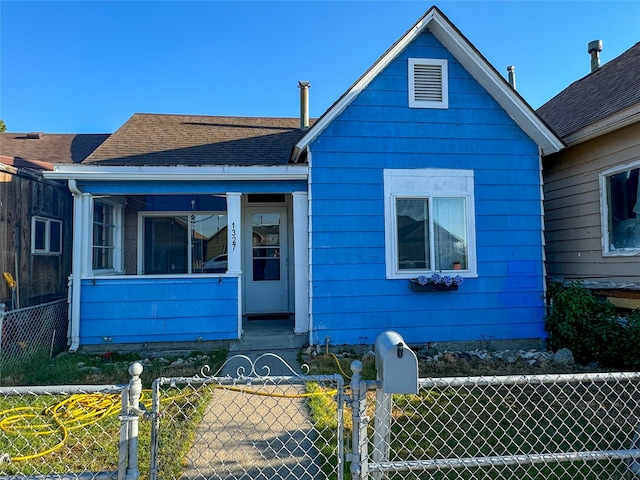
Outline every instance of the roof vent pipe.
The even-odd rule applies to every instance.
[[[298,81],[298,88],[300,88],[300,128],[304,130],[309,129],[309,103],[308,90],[310,86],[310,81]]]
[[[603,50],[602,44],[602,40],[595,40],[588,43],[588,52],[591,56],[591,73],[600,67],[600,58],[599,53]]]
[[[508,75],[508,81],[511,86],[515,91],[517,89],[516,88],[515,67],[516,66],[511,65],[507,67]]]

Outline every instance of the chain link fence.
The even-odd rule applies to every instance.
[[[369,423],[369,471],[373,480],[410,478],[487,480],[590,479],[640,479],[640,442],[638,438],[640,422],[640,374],[612,373],[602,374],[420,379],[418,395],[393,395],[369,392],[369,401],[375,405],[374,421]]]
[[[124,479],[127,472],[128,439],[125,415],[128,411],[127,385],[121,386],[91,386],[0,387],[0,478],[34,478],[46,475],[58,478],[89,480]]]
[[[13,371],[21,368],[24,363],[31,360],[46,359],[50,358],[64,349],[66,345],[68,318],[68,308],[67,299],[15,310],[6,311],[0,306],[0,385],[6,384],[3,379],[11,376]]]
[[[640,373],[629,373],[418,379],[418,395],[383,394],[377,381],[363,381],[355,371],[349,389],[345,389],[341,375],[310,375],[275,371],[268,369],[264,375],[257,374],[260,358],[279,359],[276,355],[266,354],[254,361],[242,356],[249,365],[209,376],[206,370],[194,377],[156,378],[150,390],[142,390],[139,377],[143,367],[136,363],[128,369],[133,378],[127,386],[0,387],[0,477],[51,476],[87,480],[123,479],[168,480],[223,479],[227,480],[348,479],[397,480],[421,478],[433,480],[640,480]]]
[[[247,358],[248,369],[239,368],[236,375],[189,378],[162,378],[155,381],[152,415],[155,419],[153,429],[151,455],[151,479],[169,480],[222,479],[263,480],[277,479],[288,480],[330,478],[343,479],[342,397],[343,393],[342,377],[333,375],[323,376],[293,375],[283,376],[257,376],[258,367]],[[310,402],[319,402],[324,413],[313,418],[309,406]],[[186,415],[193,420],[188,428],[180,428],[179,424]]]

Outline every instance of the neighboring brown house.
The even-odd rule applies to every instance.
[[[109,135],[42,134],[3,133],[0,137],[0,303],[4,303],[11,309],[30,306],[56,299],[66,297],[68,277],[71,271],[72,219],[73,198],[65,182],[44,179],[41,171],[52,170],[54,162],[70,164],[81,162],[106,139]],[[5,271],[17,284],[13,295],[7,279],[3,278]]]
[[[549,279],[555,280],[583,280],[587,286],[622,307],[640,308],[640,191],[639,184],[640,162],[640,42],[616,58],[599,67],[598,48],[592,50],[592,72],[572,84],[538,109],[537,113],[551,126],[567,145],[566,149],[543,158],[547,270]]]

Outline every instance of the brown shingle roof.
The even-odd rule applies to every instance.
[[[288,163],[293,146],[306,131],[300,130],[300,120],[296,118],[262,118],[145,114],[134,115],[95,151],[87,159],[83,164],[144,166],[205,165],[278,165]]]
[[[37,138],[30,138],[24,133],[1,133],[0,138],[0,155],[30,161],[71,164],[81,162],[107,138],[110,134],[51,134],[29,135]]]
[[[572,84],[538,109],[537,113],[563,138],[585,127],[608,117],[627,108],[640,103],[640,41],[618,57],[606,63],[586,76]]]

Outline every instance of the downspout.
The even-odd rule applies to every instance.
[[[84,207],[84,194],[78,187],[75,179],[69,179],[68,182],[69,189],[73,195],[74,199],[73,224],[72,270],[71,279],[71,309],[69,333],[70,339],[70,343],[69,352],[73,353],[77,351],[80,341],[80,312],[81,290],[81,276],[82,260],[84,253],[82,238],[82,225],[85,214]]]

